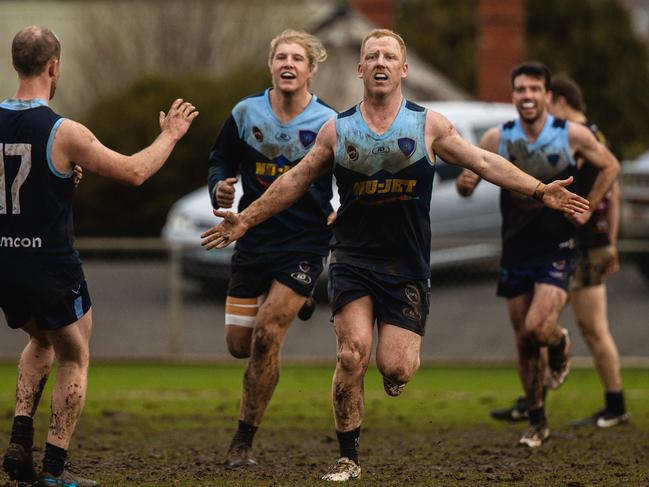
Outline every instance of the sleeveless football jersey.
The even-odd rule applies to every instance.
[[[314,95],[304,111],[287,123],[282,123],[272,110],[268,89],[264,92],[244,99],[236,105],[221,131],[209,156],[208,188],[212,196],[218,181],[241,174],[243,193],[238,209],[239,213],[261,196],[274,181],[297,164],[313,146],[318,132],[324,123],[335,116],[336,112]],[[332,195],[332,176],[328,175],[315,181],[304,196],[289,208],[248,231],[236,244],[239,249],[260,253],[293,251],[327,255],[332,231],[326,225],[327,216],[333,211],[330,202]]]
[[[429,214],[435,162],[430,160],[425,145],[426,109],[404,99],[398,114],[389,129],[379,136],[370,129],[356,106],[339,115],[336,120],[337,143],[334,172],[339,190],[341,205],[335,222],[331,263],[344,263],[390,275],[416,279],[425,279],[429,277],[431,235]]]
[[[580,246],[587,248],[605,246],[610,244],[609,232],[610,228],[608,217],[609,205],[608,199],[604,197],[593,211],[592,215],[587,223],[577,228],[577,241]],[[576,193],[584,197],[588,196],[599,173],[599,169],[585,160],[579,169],[576,176]],[[600,143],[608,146],[608,142],[599,128],[593,123],[587,122],[586,125],[595,136]],[[580,155],[577,153],[574,158],[579,159]]]
[[[51,110],[44,100],[16,100],[10,99],[0,103],[0,261],[15,263],[27,260],[38,259],[60,263],[81,263],[73,246],[74,238],[72,211],[72,195],[74,187],[71,173],[61,175],[52,164],[51,151],[55,133],[64,119]]]
[[[548,208],[532,198],[503,189],[500,200],[502,217],[503,264],[528,263],[561,249],[574,248],[575,226],[567,220],[562,213]],[[527,173],[546,183],[559,179],[565,179],[576,174],[576,165],[569,142],[567,121],[548,115],[545,125],[535,142],[529,142],[520,124],[520,119],[503,124],[500,130],[499,154]]]

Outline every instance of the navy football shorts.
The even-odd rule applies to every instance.
[[[367,296],[371,297],[377,322],[382,322],[404,328],[423,337],[430,304],[430,286],[428,280],[416,280],[384,274],[346,264],[337,263],[330,266],[329,275],[329,295],[333,316],[344,306],[362,297]]]
[[[49,268],[40,268],[32,272],[23,267],[17,270],[9,270],[13,280],[4,280],[0,287],[0,307],[3,311],[9,326],[14,329],[24,327],[30,319],[34,319],[38,327],[45,330],[55,330],[71,324],[79,320],[91,308],[91,301],[86,283],[80,265],[59,265]]]
[[[498,282],[497,295],[506,298],[513,298],[520,295],[533,293],[536,282],[552,285],[567,291],[570,284],[570,280],[576,265],[575,252],[562,252],[550,255],[533,263],[525,264],[501,265]]]
[[[262,254],[235,249],[232,259],[232,269],[227,296],[242,298],[255,298],[268,292],[274,279],[302,296],[310,296],[324,267],[324,257],[313,254],[301,254],[293,252],[278,252]]]

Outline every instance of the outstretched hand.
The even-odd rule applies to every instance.
[[[172,104],[167,114],[160,110],[159,117],[160,127],[162,132],[166,131],[173,136],[175,140],[179,140],[184,136],[192,122],[199,114],[195,107],[189,102],[185,102],[181,99],[176,99]]]
[[[202,240],[201,245],[208,250],[216,248],[226,248],[231,242],[240,238],[245,234],[248,228],[242,221],[239,214],[228,211],[213,210],[214,215],[223,219],[219,224],[209,229],[201,235]]]
[[[568,179],[562,180],[556,180],[546,185],[542,199],[543,203],[548,207],[562,212],[569,217],[575,214],[580,214],[589,211],[589,204],[588,200],[573,193],[565,188],[571,184],[574,178],[570,177]]]

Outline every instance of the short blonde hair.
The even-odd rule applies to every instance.
[[[404,63],[406,59],[406,46],[404,41],[402,37],[398,34],[391,30],[387,29],[375,29],[368,33],[365,37],[362,42],[360,52],[361,61],[362,61],[363,53],[366,43],[369,39],[374,38],[391,37],[395,39],[399,45],[399,46]]]
[[[301,46],[305,49],[310,66],[315,69],[320,62],[324,62],[327,58],[327,52],[321,41],[317,37],[306,32],[291,29],[287,29],[271,40],[268,62],[271,64],[278,46],[285,43],[295,43]]]

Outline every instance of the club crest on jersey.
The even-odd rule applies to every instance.
[[[398,142],[398,147],[407,158],[411,157],[415,151],[416,147],[416,140],[409,138],[405,137],[403,138],[399,138],[397,142]]]
[[[404,289],[404,294],[407,300],[414,304],[419,304],[421,299],[419,291],[415,286],[411,285],[407,285]]]
[[[389,147],[385,146],[377,146],[379,147],[374,147],[372,150],[372,154],[385,154],[390,152],[390,151]]]
[[[304,273],[305,273],[309,272],[310,268],[311,268],[309,264],[310,263],[303,261],[305,262],[300,262],[298,265],[299,270]]]
[[[351,161],[355,161],[357,160],[359,156],[358,151],[356,147],[350,144],[348,144],[346,148],[346,151],[348,156]]]
[[[299,137],[300,141],[305,148],[309,147],[314,141],[315,140],[317,135],[315,132],[308,130],[300,130],[299,133]]]
[[[291,140],[291,137],[287,134],[282,132],[278,132],[275,137],[276,139],[281,141],[286,142]]]
[[[263,134],[260,129],[256,126],[253,126],[252,129],[252,133],[255,139],[259,142],[263,142],[264,138]]]

